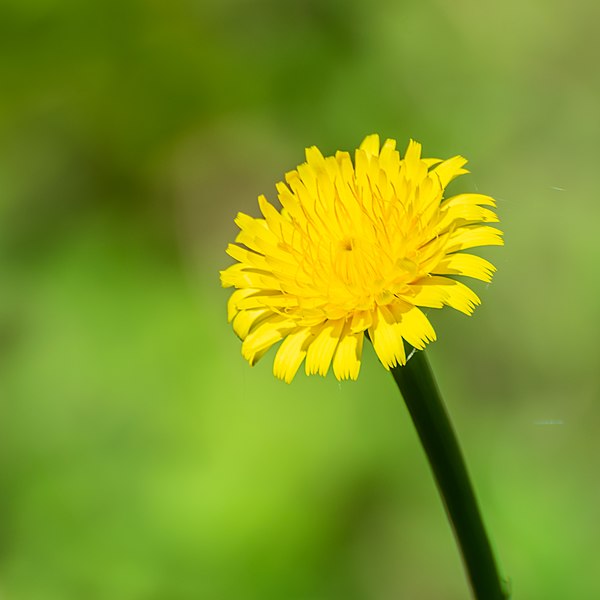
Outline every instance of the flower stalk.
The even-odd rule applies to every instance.
[[[395,366],[390,370],[404,399],[426,454],[458,543],[474,596],[478,600],[507,600],[510,595],[500,578],[490,543],[488,539],[461,451],[425,353],[416,350],[404,366]]]

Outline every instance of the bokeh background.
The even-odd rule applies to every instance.
[[[479,191],[497,197],[507,246],[485,252],[500,267],[492,286],[475,286],[484,302],[471,319],[445,310],[432,315],[440,340],[428,350],[464,448],[503,572],[511,579],[515,600],[599,599],[598,569],[600,420],[598,186],[600,107],[600,3],[556,1],[454,2],[222,0],[2,0],[0,13],[0,597],[4,600],[282,600],[460,600],[469,594],[454,541],[421,449],[393,383],[367,347],[360,381],[352,383],[299,375],[290,387],[271,377],[272,353],[252,370],[240,357],[240,344],[225,320],[226,290],[221,290],[217,272],[231,263],[223,250],[237,232],[232,220],[238,210],[257,216],[257,194],[275,199],[274,183],[303,159],[303,148],[316,143],[325,153],[355,148],[367,133],[422,142],[427,156],[466,155],[473,173],[456,182],[451,191]]]

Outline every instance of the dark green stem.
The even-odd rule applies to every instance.
[[[424,351],[416,351],[405,366],[398,366],[392,369],[393,376],[402,394],[427,456],[461,551],[474,595],[477,600],[506,600],[509,596],[500,579],[492,551],[477,504],[475,496],[459,446],[428,361]]]

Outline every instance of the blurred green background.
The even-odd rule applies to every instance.
[[[303,147],[316,143],[325,153],[354,148],[368,133],[423,142],[426,156],[466,155],[473,171],[450,190],[476,190],[496,196],[507,244],[485,252],[500,268],[492,286],[475,286],[484,302],[471,319],[445,310],[431,315],[440,340],[428,351],[460,436],[502,568],[512,581],[515,600],[599,599],[598,577],[600,416],[597,338],[600,325],[597,171],[600,158],[599,4],[589,1],[421,2],[314,0],[293,3],[273,0],[88,0],[4,0],[0,5],[0,594],[2,600],[120,599],[311,600],[467,599],[468,590],[454,541],[417,438],[391,379],[367,347],[360,381],[352,383],[299,375],[290,387],[271,377],[272,352],[253,370],[240,357],[240,344],[225,320],[226,290],[220,289],[218,271],[231,263],[223,250],[237,230],[232,220],[238,210],[258,216],[256,196],[263,192],[274,201],[274,183],[303,159]]]

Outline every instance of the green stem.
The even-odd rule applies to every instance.
[[[461,551],[474,595],[477,600],[505,600],[510,596],[502,585],[474,493],[458,443],[424,351],[416,351],[405,366],[398,366],[392,369],[392,374],[402,394],[427,456]]]

